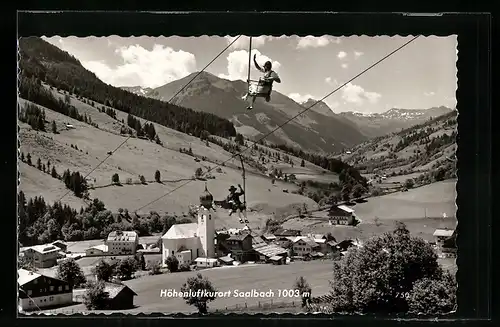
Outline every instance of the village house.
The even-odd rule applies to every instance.
[[[237,235],[232,235],[224,241],[231,254],[231,257],[238,261],[243,262],[255,260],[255,255],[252,248],[252,236],[248,233],[244,233]]]
[[[108,254],[108,245],[104,244],[100,244],[100,245],[93,246],[88,249],[85,250],[85,253],[87,257],[92,256],[103,256]]]
[[[51,277],[23,269],[18,269],[18,283],[19,287],[18,306],[20,311],[28,311],[61,306],[73,304],[73,298],[72,289],[67,282]]]
[[[332,225],[353,225],[355,221],[355,219],[354,210],[346,206],[342,205],[338,206],[335,205],[330,208],[328,215],[329,219],[329,224]]]
[[[272,262],[278,260],[277,256],[278,257],[285,257],[285,263],[288,256],[288,251],[284,248],[272,243],[268,244],[259,236],[253,236],[252,243],[252,247],[258,261],[268,262]]]
[[[218,266],[219,262],[218,259],[213,258],[199,257],[201,258],[197,258],[193,261],[196,263],[196,267],[199,268],[212,268]]]
[[[276,241],[277,239],[275,235],[268,233],[266,234],[265,234],[261,236],[264,241],[269,243],[272,242]]]
[[[456,230],[452,229],[436,229],[433,235],[435,237],[437,246],[442,255],[447,256],[452,256],[456,255],[457,251],[456,242]]]
[[[298,236],[300,237],[296,237],[292,240],[292,251],[295,256],[309,256],[313,254],[313,252],[319,251],[321,246],[308,237],[304,236]]]
[[[61,249],[51,244],[44,245],[38,245],[29,247],[24,249],[23,252],[25,258],[33,263],[34,267],[39,268],[49,268],[55,266],[57,263],[57,259],[61,258]]]
[[[109,310],[124,310],[134,308],[134,296],[138,296],[135,292],[127,286],[123,284],[119,284],[107,282],[105,284],[104,291],[108,293],[108,298],[106,301],[104,309]],[[74,302],[83,302],[84,298],[85,290],[75,290],[73,298]]]
[[[126,255],[135,254],[138,246],[139,240],[137,233],[134,231],[114,231],[109,234],[107,238],[106,243],[108,250],[107,252],[111,255]]]

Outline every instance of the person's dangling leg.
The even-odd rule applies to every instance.
[[[252,95],[251,103],[247,108],[247,110],[249,110],[253,109],[253,105],[256,99],[256,98],[255,94],[253,97]]]

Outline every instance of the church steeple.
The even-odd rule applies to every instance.
[[[212,194],[208,191],[207,184],[206,182],[205,184],[205,188],[204,192],[200,195],[200,205],[205,208],[208,209],[213,208],[213,198]]]

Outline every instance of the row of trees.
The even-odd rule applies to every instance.
[[[74,119],[84,122],[96,127],[98,126],[94,123],[93,123],[90,117],[85,114],[81,115],[75,107],[70,104],[69,97],[66,97],[65,100],[60,99],[56,99],[49,89],[44,87],[39,79],[33,75],[29,77],[25,74],[22,73],[20,77],[19,89],[20,97],[27,100],[50,109]],[[40,129],[43,121],[38,117],[35,126]]]
[[[25,246],[49,243],[59,239],[70,241],[75,241],[99,239],[104,239],[114,230],[136,231],[142,236],[160,232],[165,233],[173,224],[191,223],[190,218],[180,218],[167,214],[160,216],[157,212],[152,212],[139,218],[135,213],[133,218],[127,210],[120,209],[118,215],[114,215],[107,209],[102,201],[95,199],[85,208],[81,208],[79,212],[67,205],[56,202],[51,205],[46,203],[44,197],[38,196],[28,199],[21,190],[18,195],[19,241]]]
[[[37,37],[22,38],[19,42],[20,54],[20,66],[22,74],[27,77],[34,77],[58,88],[69,91],[99,103],[107,104],[116,109],[185,133],[190,133],[198,138],[203,130],[211,134],[225,137],[236,136],[236,131],[233,124],[228,120],[212,114],[197,111],[150,98],[146,98],[104,83],[98,79],[95,75],[84,68],[74,57]],[[57,63],[57,65],[41,65],[42,60]]]

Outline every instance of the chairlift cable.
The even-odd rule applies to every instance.
[[[310,106],[306,108],[298,103],[298,105],[305,109],[283,123],[256,141],[250,141],[254,143],[250,146],[246,146],[244,150],[236,154],[233,154],[230,158],[223,162],[208,170],[205,174],[210,172],[214,169],[228,162],[237,156],[240,155],[249,149],[254,145],[271,135],[279,129],[307,111],[331,95],[336,92],[349,83],[353,81],[393,55],[421,36],[417,35],[407,42],[397,48],[374,63],[347,81],[319,100],[315,102]],[[192,182],[194,180],[189,180],[168,192],[156,199],[135,210],[140,210],[148,206],[173,193],[179,189]]]
[[[213,59],[199,72],[183,87],[175,94],[172,97],[167,103],[170,103],[174,98],[176,96],[183,90],[200,74],[207,68],[220,56],[231,46],[242,36],[240,34]],[[82,178],[85,179],[91,174],[106,161],[109,157],[126,143],[132,136],[133,135],[129,135],[121,144],[112,151],[97,165],[87,174]],[[61,201],[64,197],[68,195],[72,190],[68,190],[63,196],[56,201],[57,202]]]

